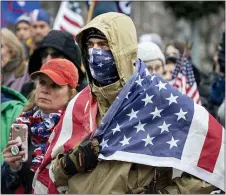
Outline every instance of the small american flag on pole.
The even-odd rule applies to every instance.
[[[81,15],[81,9],[78,1],[63,1],[60,7],[54,23],[53,29],[58,30],[65,31],[70,33],[75,37],[79,31],[84,25],[84,20],[82,16]]]
[[[95,136],[100,139],[101,153],[99,158],[106,160],[116,160],[161,167],[173,167],[189,173],[202,179],[224,190],[224,128],[201,106],[197,104],[186,95],[182,94],[174,87],[156,75],[149,75],[144,63],[138,61],[136,65],[137,70],[122,90],[105,115],[100,126],[96,131]]]
[[[200,97],[199,93],[195,79],[193,70],[191,62],[185,57],[181,57],[176,61],[176,65],[174,71],[172,75],[172,79],[173,79],[170,83],[175,87],[182,93],[185,94],[196,102],[196,103],[201,105]]]

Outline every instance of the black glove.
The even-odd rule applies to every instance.
[[[92,170],[95,168],[98,162],[99,146],[98,140],[96,139],[94,139],[90,140],[86,138],[86,139],[73,149],[70,150],[69,153],[64,156],[64,158],[62,158],[63,163],[63,167],[65,171],[68,175],[73,175],[79,172],[87,171]]]

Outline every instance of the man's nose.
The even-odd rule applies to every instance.
[[[36,28],[35,30],[36,34],[42,34],[42,31],[44,31],[40,28]]]
[[[99,44],[95,43],[94,42],[93,48],[97,49],[101,49],[100,48]]]

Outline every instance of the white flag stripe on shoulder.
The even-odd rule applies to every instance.
[[[64,118],[63,119],[62,127],[60,133],[59,137],[52,151],[51,156],[53,158],[59,153],[60,147],[63,147],[64,143],[65,143],[71,138],[73,129],[73,125],[72,114],[75,102],[81,93],[80,91],[72,100],[71,100],[66,109]]]

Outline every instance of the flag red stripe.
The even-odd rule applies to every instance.
[[[208,132],[207,133],[204,143],[199,159],[197,166],[206,170],[212,173],[214,169],[216,163],[220,150],[222,142],[222,127],[213,116],[209,114]]]
[[[197,89],[196,90],[192,95],[191,99],[195,99],[194,98],[198,92]]]
[[[71,24],[79,28],[81,28],[80,24],[75,21],[72,20],[65,15],[62,17]]]
[[[79,103],[75,104],[74,103],[72,115],[75,115],[71,118],[73,118],[73,123],[72,139],[69,139],[64,145],[65,151],[67,151],[74,147],[76,145],[88,135],[91,131],[89,125],[89,114],[90,110],[88,108],[85,113],[84,109],[88,99],[89,99],[90,93],[88,92],[90,92],[88,88],[86,88],[79,96],[76,101],[77,102]]]

